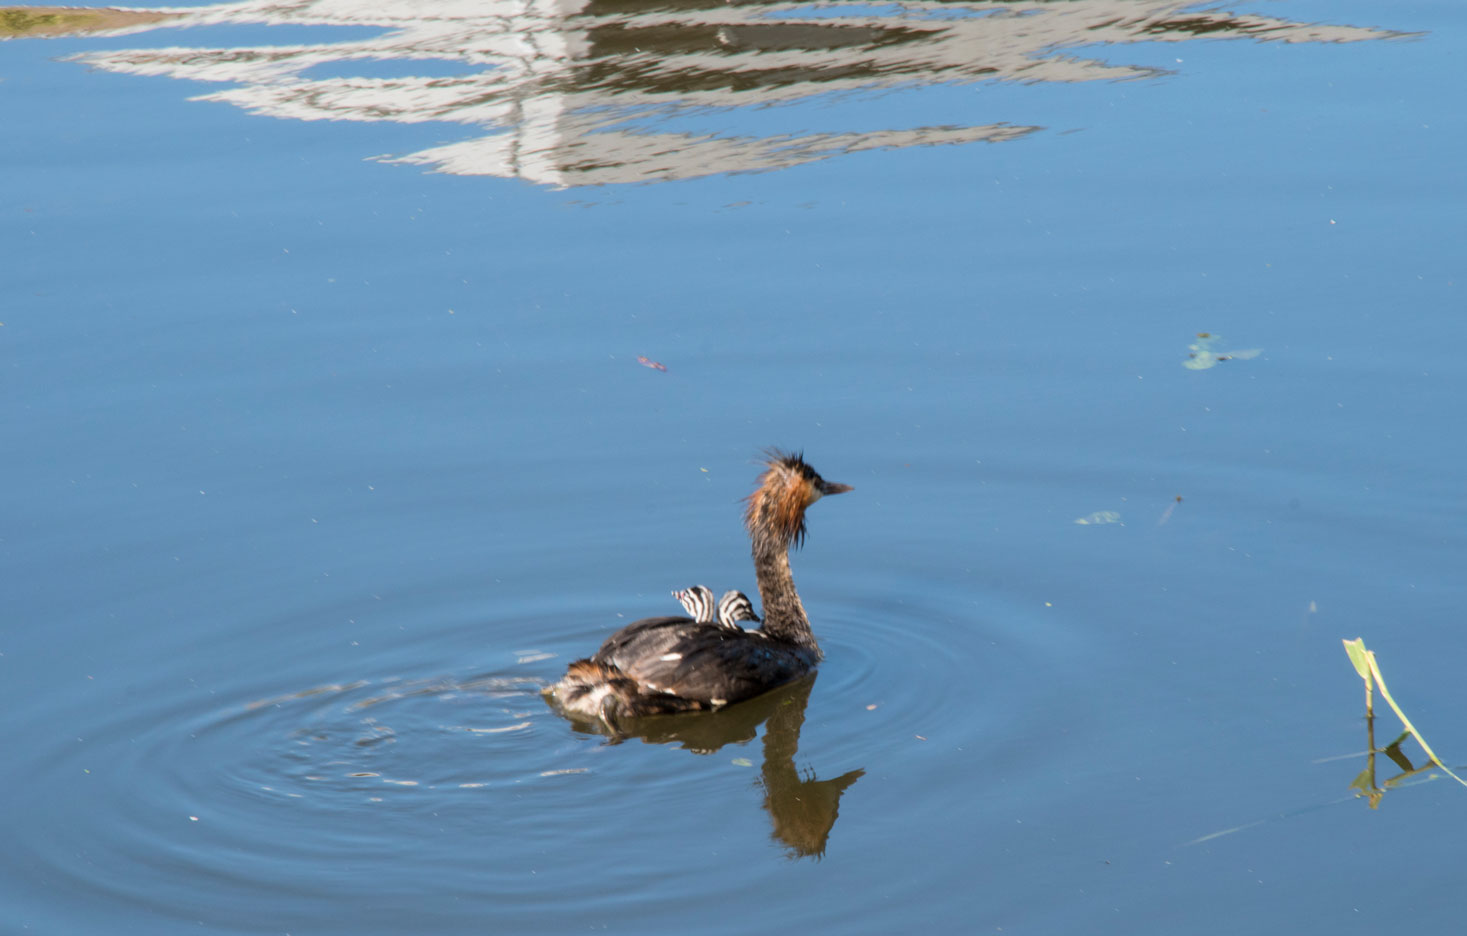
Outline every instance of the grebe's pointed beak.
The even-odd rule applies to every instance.
[[[845,484],[827,482],[822,479],[819,484],[819,491],[822,496],[843,493],[853,490],[853,486]]]

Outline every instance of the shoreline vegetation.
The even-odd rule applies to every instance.
[[[177,14],[151,11],[110,8],[88,8],[15,6],[0,8],[0,39],[21,38],[48,38],[108,31],[153,23],[175,18]]]

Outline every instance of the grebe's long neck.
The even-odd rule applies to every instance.
[[[745,524],[751,538],[756,576],[763,604],[764,620],[762,631],[770,636],[808,649],[818,661],[822,655],[793,582],[788,559],[789,549],[803,542],[806,509],[823,496],[851,490],[848,485],[825,482],[799,455],[771,450],[758,486],[746,501]]]
[[[810,649],[819,660],[822,655],[794,584],[789,563],[788,544],[768,537],[756,537],[753,546],[753,560],[764,613],[763,631],[771,636]]]

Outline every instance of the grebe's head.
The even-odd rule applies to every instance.
[[[846,492],[854,489],[849,485],[827,482],[803,459],[802,454],[771,449],[766,452],[766,471],[760,476],[758,487],[746,500],[745,523],[751,537],[756,543],[772,541],[784,547],[801,545],[805,534],[805,510],[823,496]]]

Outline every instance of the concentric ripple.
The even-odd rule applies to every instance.
[[[622,745],[574,729],[545,703],[540,692],[575,654],[589,651],[603,635],[580,609],[540,606],[487,622],[451,612],[418,629],[412,644],[389,645],[354,671],[334,672],[320,659],[279,666],[240,666],[232,681],[198,689],[173,666],[159,665],[152,685],[134,688],[127,705],[74,707],[75,738],[58,738],[25,771],[51,782],[20,786],[15,807],[45,812],[56,833],[23,861],[6,862],[13,880],[66,881],[66,892],[94,894],[103,905],[183,925],[243,931],[334,931],[343,900],[380,909],[384,927],[413,931],[424,925],[421,896],[459,922],[487,913],[532,928],[561,913],[566,880],[584,880],[587,892],[577,894],[575,920],[590,918],[645,888],[649,860],[679,899],[711,898],[727,884],[729,836],[758,855],[806,836],[817,852],[827,830],[795,830],[777,813],[779,784],[848,774],[833,796],[859,776],[858,752],[814,763],[797,751],[803,708],[780,736],[792,745],[781,762],[766,765],[764,712],[732,712],[720,721],[676,721],[666,743]],[[607,862],[630,828],[666,828],[672,822],[684,843],[675,868],[658,859]],[[857,660],[861,671],[831,680],[841,696],[857,696],[869,683],[875,660],[838,645],[833,655]],[[465,635],[476,637],[486,669],[445,673],[441,660],[461,656]],[[41,931],[58,928],[57,908],[41,900],[16,912]],[[744,860],[739,876],[752,884],[776,867]],[[68,822],[80,801],[106,824]],[[716,741],[679,734],[686,725],[712,727]]]
[[[289,640],[220,635],[239,661],[205,688],[192,679],[188,655],[161,661],[107,706],[75,699],[66,717],[47,711],[45,723],[74,725],[74,735],[41,743],[42,759],[19,767],[45,784],[13,782],[17,807],[41,812],[55,832],[35,853],[7,862],[13,880],[66,881],[65,892],[94,894],[103,905],[183,927],[203,924],[225,931],[347,931],[342,904],[368,908],[384,929],[404,932],[494,917],[508,930],[531,931],[559,919],[583,921],[637,907],[638,919],[673,921],[678,902],[714,900],[730,886],[771,887],[786,858],[834,856],[876,846],[882,835],[870,818],[890,810],[892,770],[918,786],[935,759],[1006,742],[1052,717],[1018,675],[1036,665],[1064,666],[1053,635],[1001,602],[952,591],[901,598],[901,584],[811,577],[807,601],[827,658],[815,680],[720,713],[666,718],[623,745],[563,720],[540,695],[568,661],[593,649],[622,619],[591,609],[610,602],[596,595],[549,595],[508,603],[486,621],[468,589],[444,588],[459,602],[436,604],[432,588],[408,600],[412,622],[388,618],[357,634],[377,650],[342,659],[297,621],[269,632],[308,635],[289,658],[272,659]],[[38,930],[64,930],[56,909],[39,900],[16,911]],[[673,849],[675,862],[655,852],[627,857],[627,836]],[[78,802],[106,822],[72,823]],[[584,882],[570,912],[563,898],[567,881]],[[648,597],[647,614],[669,610]],[[315,608],[311,618],[347,617]]]

